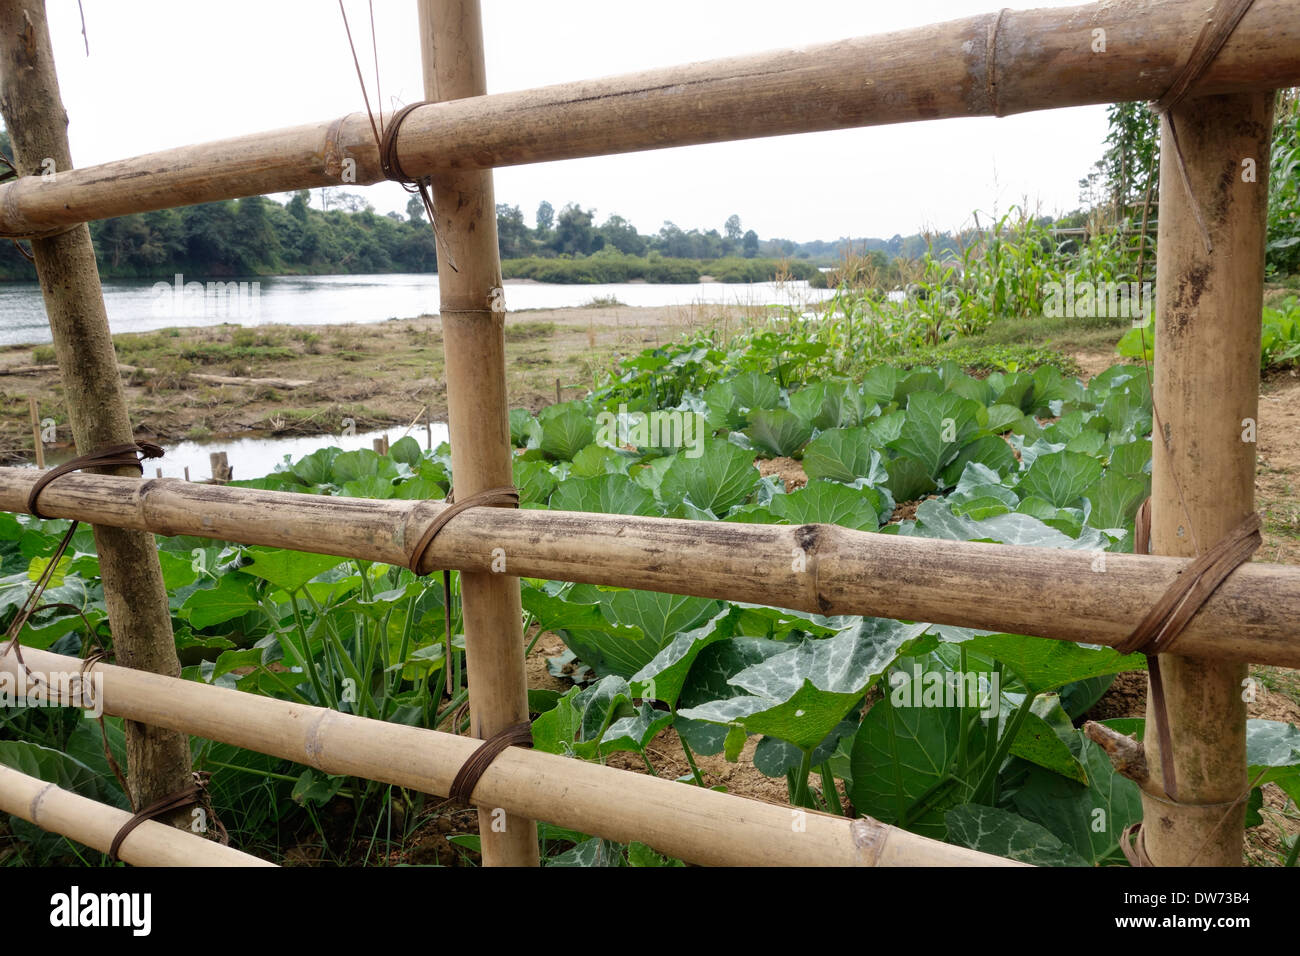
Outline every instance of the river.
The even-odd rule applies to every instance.
[[[432,273],[293,277],[265,277],[244,280],[240,286],[204,282],[203,295],[191,284],[150,280],[115,280],[102,283],[111,331],[115,333],[144,332],[172,326],[209,326],[226,322],[244,325],[272,324],[317,325],[378,322],[438,312],[438,277]],[[590,285],[549,284],[507,280],[504,290],[504,304],[511,311],[579,307],[595,299],[612,297],[629,306],[663,306],[701,304],[790,305],[800,308],[829,297],[833,291],[810,288],[806,282],[730,284],[722,283],[672,284],[631,283]],[[38,283],[0,283],[0,345],[51,342]]]

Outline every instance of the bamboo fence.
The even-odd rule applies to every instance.
[[[419,567],[452,567],[464,572],[474,731],[482,735],[520,715],[517,575],[613,584],[813,610],[933,621],[1105,644],[1117,644],[1188,563],[1251,509],[1255,447],[1240,440],[1241,422],[1256,410],[1270,90],[1300,84],[1300,8],[1291,0],[1257,0],[1172,114],[1183,133],[1180,147],[1163,149],[1160,195],[1157,405],[1152,528],[1156,557],[1095,554],[870,535],[831,526],[755,526],[577,513],[473,509],[454,518]],[[1159,98],[1181,81],[1211,22],[1228,8],[1201,0],[1102,2],[1063,9],[996,12],[894,34],[486,96],[478,0],[419,0],[427,102],[409,113],[395,146],[400,167],[430,177],[443,226],[439,252],[455,255],[459,279],[444,275],[443,303],[455,470],[465,495],[509,480],[501,318],[482,299],[498,280],[490,171],[492,167],[791,133]],[[545,819],[618,840],[636,839],[698,863],[1005,863],[870,821],[808,815],[805,830],[791,827],[791,810],[515,747],[502,753],[481,778],[475,803],[510,813],[509,837],[498,840],[484,827],[485,863],[536,863],[531,820]],[[1244,786],[1244,711],[1233,687],[1247,661],[1300,666],[1300,571],[1252,563],[1237,570],[1192,620],[1168,669],[1169,718],[1186,802],[1146,806],[1153,836],[1145,847],[1154,863],[1240,862],[1241,817],[1216,830],[1209,817]],[[354,112],[336,120],[176,149],[81,169],[61,168],[55,182],[29,175],[0,187],[0,235],[53,234],[89,220],[209,201],[384,178],[368,117]],[[108,476],[63,476],[40,499],[46,512],[111,528],[202,536],[405,564],[441,504],[337,499]],[[97,665],[107,676],[105,710],[144,725],[203,735],[316,766],[443,795],[475,744],[473,740],[353,717],[126,668]],[[34,475],[0,469],[0,508],[21,513]],[[101,335],[88,345],[116,383],[111,344]],[[1253,156],[1264,171],[1258,182],[1235,176],[1241,156]],[[38,666],[72,668],[79,662],[27,649]],[[505,549],[510,575],[492,575],[491,548]],[[806,574],[790,569],[793,548],[807,553]]]
[[[437,536],[420,568],[493,573],[493,549],[502,549],[509,575],[620,586],[784,607],[823,614],[854,614],[967,626],[1094,644],[1117,645],[1187,563],[1187,559],[1042,548],[876,534],[825,524],[782,526],[526,509],[475,508],[458,514]],[[245,544],[295,549],[406,566],[423,529],[445,508],[442,502],[358,499],[197,484],[174,478],[146,479],[69,473],[41,492],[41,508],[47,514],[169,535],[185,534]],[[1227,579],[1181,634],[1180,647],[1200,655],[1300,667],[1300,567],[1251,562]],[[0,509],[21,514],[38,475],[32,469],[0,468]],[[795,548],[806,555],[804,572],[792,569]]]
[[[61,834],[107,854],[115,836],[132,817],[130,812],[100,803],[42,780],[24,774],[0,764],[0,812],[11,814],[49,831]],[[118,855],[125,862],[140,866],[274,866],[258,858],[209,840],[205,837],[153,821],[146,821],[131,831],[121,843]],[[80,667],[79,662],[69,660],[73,668]]]
[[[879,822],[794,809],[537,751],[509,747],[487,769],[473,793],[479,806],[507,811],[507,820],[538,818],[621,842],[644,841],[663,852],[706,865],[873,866],[916,865],[1016,865],[1007,860],[926,838]],[[457,735],[394,724],[111,665],[96,664],[95,674],[104,676],[100,692],[104,712],[150,725],[176,729],[298,762],[327,773],[367,778],[427,793],[446,795],[459,767],[476,750],[477,740]],[[80,659],[24,648],[26,662],[36,673],[79,673]],[[11,655],[0,659],[0,672],[17,676],[21,667]]]

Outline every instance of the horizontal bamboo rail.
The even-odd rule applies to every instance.
[[[1018,865],[1011,861],[937,841],[866,818],[856,820],[772,805],[742,797],[537,751],[509,747],[491,764],[474,790],[475,804],[532,819],[541,819],[620,842],[639,841],[688,862],[725,866],[859,866]],[[105,713],[205,737],[308,765],[328,774],[357,776],[432,794],[446,795],[460,766],[482,742],[476,739],[360,717],[111,665],[96,664],[96,673],[103,673],[102,698]],[[36,672],[78,674],[82,661],[24,647],[24,659]],[[12,654],[0,658],[0,672],[16,675],[19,665]]]
[[[556,511],[477,508],[461,513],[439,533],[422,570],[445,567],[471,572],[500,571],[495,549],[501,549],[510,575],[611,585],[764,604],[827,614],[854,614],[958,625],[1111,646],[1122,641],[1187,563],[1187,559],[1011,546],[865,533],[830,525],[778,526]],[[170,535],[182,534],[408,565],[410,549],[444,505],[438,502],[357,499],[193,484],[178,480],[68,474],[42,491],[41,508],[48,515]],[[1179,653],[1300,668],[1300,568],[1251,562],[1231,575],[1192,620],[1178,641]],[[0,468],[0,510],[22,513],[38,473],[32,469]]]
[[[1109,0],[1070,8],[996,12],[893,33],[422,106],[407,116],[398,141],[398,161],[413,176],[451,169],[486,168],[786,134],[955,117],[1006,115],[1036,110],[1158,98],[1170,87],[1201,29],[1209,5],[1203,0]],[[383,179],[370,122],[363,112],[338,119],[167,150],[77,170],[59,170],[55,179],[31,176],[0,187],[0,233],[31,234],[85,221],[204,202],[352,182],[362,186]],[[1300,84],[1300,9],[1293,0],[1257,0],[1192,92],[1192,96],[1280,88]]]
[[[0,764],[0,811],[17,816],[50,832],[59,834],[107,854],[115,836],[132,817],[130,812],[100,803]],[[131,831],[119,847],[119,859],[140,866],[274,866],[266,861],[191,833],[153,821],[146,821]],[[62,659],[75,668],[76,660]]]

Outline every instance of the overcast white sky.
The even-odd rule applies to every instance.
[[[803,135],[502,169],[496,172],[496,201],[521,205],[529,224],[542,199],[558,208],[572,199],[597,210],[597,221],[617,212],[648,234],[670,219],[683,228],[719,228],[733,212],[764,238],[823,239],[915,233],[920,227],[956,228],[975,211],[1003,211],[1026,196],[1045,213],[1065,212],[1078,206],[1078,181],[1100,155],[1106,126],[1103,106],[992,119],[965,119]],[[47,0],[74,161],[83,166],[169,147],[325,119],[363,107],[336,0],[224,0],[219,4],[174,0],[83,0],[91,48],[87,59],[75,0]],[[490,93],[876,33],[987,12],[998,7],[996,0],[665,0],[636,4],[612,0],[483,0]],[[423,98],[414,0],[375,0],[384,102],[399,105]],[[347,0],[349,19],[374,93],[366,2]],[[408,196],[394,183],[363,188],[377,211],[404,210]],[[1064,0],[1037,0],[1024,6],[1069,6]]]

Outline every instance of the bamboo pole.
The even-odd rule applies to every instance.
[[[1206,0],[1153,0],[1125,3],[1107,1],[1067,8],[997,11],[950,22],[866,37],[431,105],[415,110],[404,123],[397,154],[402,167],[415,176],[450,168],[485,168],[786,134],[955,117],[1000,115],[1091,104],[1156,99],[1168,89],[1203,25]],[[211,201],[338,184],[346,172],[358,186],[382,180],[372,131],[365,113],[352,113],[339,119],[168,150],[64,173],[54,185],[33,177],[0,187],[0,232],[26,234],[82,221]],[[1197,95],[1281,88],[1300,84],[1300,47],[1295,0],[1257,0],[1196,88]]]
[[[133,436],[109,328],[89,229],[81,225],[63,234],[32,241],[32,250],[44,297],[76,448],[81,454],[132,441]],[[67,116],[61,100],[43,3],[36,0],[0,0],[0,111],[9,130],[17,164],[22,171],[45,170],[57,179],[73,168],[66,133]],[[173,676],[181,673],[172,631],[168,600],[152,536],[113,527],[95,526],[94,533],[108,614],[118,659],[126,665]],[[146,805],[190,783],[190,751],[185,736],[128,722],[126,736],[131,796],[137,806]]]
[[[437,174],[431,184],[437,222],[440,307],[445,356],[449,432],[454,480],[460,500],[491,488],[514,485],[505,370],[504,313],[492,310],[502,288],[492,173],[488,169]],[[460,573],[472,735],[484,739],[529,717],[519,578],[488,572]],[[478,0],[418,0],[425,97],[432,102],[453,101],[486,93],[481,17]],[[494,814],[494,805],[479,803],[479,821],[485,865],[535,866],[540,864],[536,825],[530,819]]]
[[[512,575],[621,586],[786,607],[830,615],[851,614],[943,623],[1105,645],[1119,644],[1186,565],[1187,558],[1107,554],[1100,574],[1095,552],[1000,545],[859,532],[833,525],[758,525],[560,511],[475,508],[457,515],[438,535],[421,568],[489,572],[500,557]],[[174,477],[151,481],[70,473],[42,491],[42,507],[48,514],[150,531],[317,552],[406,566],[412,545],[443,507],[442,503],[331,497],[187,483]],[[1250,562],[1230,575],[1178,638],[1181,650],[1200,655],[1300,667],[1300,567]],[[21,513],[36,476],[31,469],[0,468],[0,510]],[[792,570],[795,550],[804,555],[805,572]]]
[[[1162,126],[1154,397],[1165,437],[1153,444],[1152,551],[1185,557],[1206,551],[1254,510],[1255,456],[1268,174],[1274,97],[1272,92],[1201,98],[1175,108],[1173,116],[1194,201],[1182,182],[1167,118]],[[1246,664],[1192,655],[1195,649],[1180,647],[1178,654],[1160,658],[1177,781],[1177,805],[1143,792],[1145,849],[1156,865],[1241,866],[1245,804],[1247,785],[1244,687]],[[1158,733],[1145,734],[1148,767],[1162,787]],[[1198,204],[1214,244],[1208,253],[1192,204]],[[1239,624],[1227,620],[1220,640],[1228,642]]]
[[[49,832],[56,833],[107,854],[116,835],[132,816],[130,812],[100,803],[0,764],[0,811],[17,816]],[[119,847],[119,859],[138,866],[274,866],[268,862],[193,834],[148,820],[131,831]]]
[[[562,756],[513,747],[505,750],[484,773],[474,793],[484,805],[500,807],[521,818],[541,819],[620,842],[642,841],[661,851],[694,863],[724,866],[850,866],[1017,865],[1008,860],[943,843],[865,818],[852,821],[833,815],[793,809]],[[436,795],[446,795],[461,764],[476,750],[478,741],[466,737],[367,718],[99,663],[94,672],[103,675],[102,698],[105,713],[174,728],[310,766],[328,774],[357,776]],[[79,672],[81,660],[24,647],[23,656],[33,670],[46,673]],[[17,676],[17,661],[10,655],[0,658],[0,672]]]

